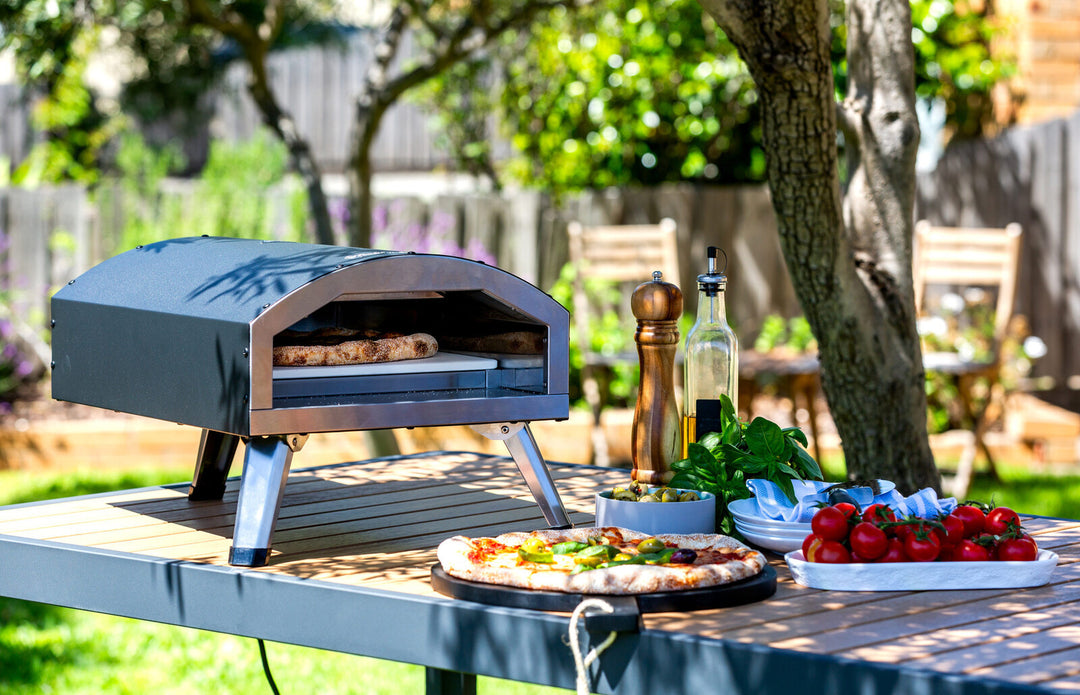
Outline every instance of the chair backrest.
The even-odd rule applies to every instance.
[[[575,221],[568,224],[569,256],[575,270],[573,305],[575,325],[580,334],[583,352],[589,352],[587,336],[590,316],[621,307],[597,307],[585,291],[585,279],[609,281],[620,286],[621,294],[625,294],[626,314],[629,314],[630,293],[633,286],[652,279],[653,270],[661,270],[665,281],[679,285],[677,226],[674,220],[665,217],[659,224],[637,225],[586,226]]]
[[[933,285],[963,287],[993,288],[997,290],[994,324],[995,345],[1000,346],[1012,317],[1016,292],[1022,232],[1021,225],[1013,223],[1004,228],[960,228],[936,227],[924,220],[916,223],[913,256],[913,271],[916,310],[923,314],[927,287]]]

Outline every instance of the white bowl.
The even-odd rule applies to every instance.
[[[743,527],[736,520],[735,527],[748,543],[756,547],[763,548],[781,553],[786,553],[796,550],[801,550],[803,540],[805,539],[805,533],[800,537],[787,537],[761,533],[757,533]]]
[[[790,529],[795,526],[809,528],[810,524],[806,522],[795,522],[759,516],[753,513],[757,510],[756,504],[752,498],[735,500],[729,503],[727,508],[734,520],[741,521],[761,527],[782,530]]]
[[[653,535],[666,534],[715,533],[715,496],[710,493],[698,492],[702,499],[695,501],[656,503],[614,500],[610,497],[611,490],[596,493],[596,526],[617,526]]]
[[[773,536],[779,538],[798,538],[800,541],[812,532],[811,524],[792,524],[788,527],[782,528],[766,527],[736,519],[734,521],[737,528],[747,530],[755,534]]]

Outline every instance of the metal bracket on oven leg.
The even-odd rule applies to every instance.
[[[237,508],[232,545],[229,556],[229,564],[249,567],[262,566],[268,562],[273,531],[282,500],[293,453],[301,447],[306,437],[292,436],[256,437],[248,440]]]
[[[487,438],[504,442],[550,527],[558,529],[571,528],[573,525],[569,518],[537,444],[527,423],[497,423],[473,425],[473,429]]]
[[[202,432],[193,479],[188,491],[188,498],[193,501],[212,500],[221,500],[225,492],[227,476],[240,439],[235,435],[204,429]]]

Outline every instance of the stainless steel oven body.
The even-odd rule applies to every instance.
[[[505,441],[550,525],[566,527],[570,523],[527,424],[531,420],[568,418],[568,314],[560,304],[527,282],[498,268],[456,257],[282,242],[200,237],[165,241],[137,248],[95,266],[55,294],[52,301],[53,345],[53,397],[203,428],[190,498],[220,498],[237,442],[246,441],[245,464],[230,563],[249,566],[265,564],[292,455],[311,433],[424,426],[471,425],[487,436]],[[330,327],[432,334],[447,360],[408,360],[387,367],[275,368],[272,348],[284,333]]]

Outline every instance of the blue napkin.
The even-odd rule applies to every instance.
[[[767,519],[806,523],[810,522],[820,503],[828,504],[826,488],[836,483],[792,480],[798,504],[793,505],[776,483],[763,479],[751,479],[745,482],[754,495],[751,515]],[[930,518],[951,512],[958,504],[955,498],[938,499],[936,492],[931,488],[925,488],[906,498],[893,488],[876,496],[869,487],[846,488],[846,492],[863,508],[876,502],[890,506],[898,516],[915,516],[921,518]]]

